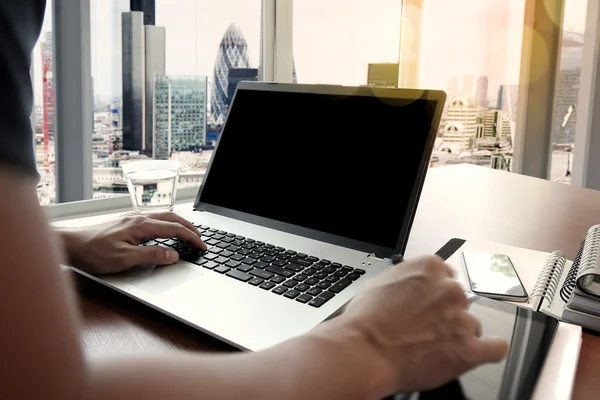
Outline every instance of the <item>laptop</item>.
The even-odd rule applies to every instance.
[[[305,333],[341,310],[367,281],[392,267],[391,256],[404,253],[446,97],[442,91],[242,82],[238,86],[210,164],[192,209],[179,214],[199,227],[209,251],[202,254],[193,251],[184,243],[171,239],[157,239],[143,244],[173,247],[181,253],[178,264],[163,267],[139,266],[120,274],[89,277],[240,349],[258,351]]]

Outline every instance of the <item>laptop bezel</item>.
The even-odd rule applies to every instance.
[[[219,148],[220,139],[226,130],[228,116],[225,120],[206,171],[204,179],[198,191],[194,205],[194,210],[208,212],[296,235],[327,243],[368,253],[378,258],[388,258],[395,254],[404,254],[422,190],[436,135],[446,98],[446,94],[442,91],[432,90],[396,89],[326,85],[293,84],[260,82],[240,82],[234,94],[230,108],[235,107],[235,99],[239,90],[284,92],[348,96],[352,95],[389,98],[432,100],[437,102],[432,121],[425,146],[425,150],[420,160],[416,178],[411,193],[395,248],[386,247],[308,228],[280,221],[254,215],[213,204],[205,203],[200,200],[215,157]]]

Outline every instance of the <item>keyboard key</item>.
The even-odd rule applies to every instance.
[[[354,271],[355,270],[351,267],[346,265],[342,267],[343,270],[349,272],[349,273]]]
[[[235,268],[241,265],[241,263],[239,261],[231,260],[224,265],[231,268]]]
[[[251,253],[252,252],[248,249],[242,248],[236,252],[238,252],[238,254],[247,255]]]
[[[223,257],[230,257],[235,253],[231,252],[228,248],[228,250],[224,250],[219,254]]]
[[[295,275],[293,279],[297,281],[301,282],[307,279],[308,277],[308,276],[302,273]]]
[[[208,260],[213,260],[219,257],[217,254],[212,253],[208,253],[208,254],[203,255],[203,259],[204,258]]]
[[[231,242],[232,245],[241,247],[244,243],[243,241],[239,240],[235,240]]]
[[[327,277],[327,274],[324,272],[319,272],[313,276],[318,279],[323,279]]]
[[[243,241],[245,240],[245,237],[238,235],[236,235],[235,238],[236,240]]]
[[[218,234],[225,235],[228,233],[225,231],[220,230],[219,229]]]
[[[272,282],[279,284],[285,281],[285,278],[281,276],[276,276],[272,278],[271,281]]]
[[[342,277],[342,278],[346,276],[348,273],[349,272],[339,269],[341,270],[337,270],[334,274],[335,276]]]
[[[171,239],[159,238],[157,238],[153,240],[158,243],[164,243],[169,240]]]
[[[241,247],[235,245],[231,245],[226,249],[229,251],[233,252],[237,252],[242,249],[241,248]]]
[[[296,256],[297,258],[304,259],[308,257],[306,254],[302,253],[297,253]]]
[[[321,259],[319,262],[320,264],[325,265],[326,265],[326,266],[331,264],[331,261],[325,259]]]
[[[256,269],[256,268],[249,272],[250,274],[256,277],[259,277],[263,279],[269,279],[273,277],[274,276],[273,273],[268,272],[260,269]]]
[[[266,268],[266,271],[272,272],[278,275],[280,275],[286,277],[291,277],[294,273],[291,271],[278,266],[272,265],[270,265],[270,266]]]
[[[208,269],[213,269],[218,266],[220,265],[218,264],[213,261],[209,261],[201,266]]]
[[[271,291],[276,294],[282,294],[286,292],[287,292],[288,289],[286,287],[282,286],[279,286]]]
[[[250,238],[246,238],[245,241],[249,243],[254,243],[255,241],[255,240]]]
[[[322,264],[318,264],[318,263],[316,264],[312,264],[314,265],[310,266],[316,270],[322,270],[326,267]]]
[[[245,264],[241,264],[241,265],[237,267],[237,269],[243,272],[248,272],[252,270],[253,268],[252,266]]]
[[[296,286],[300,282],[298,282],[294,280],[290,279],[291,280],[287,280],[283,285],[289,288],[292,288]]]
[[[214,261],[220,264],[223,264],[229,261],[229,259],[225,257],[220,256],[218,257],[214,260]]]
[[[206,231],[204,232],[202,232],[202,237],[203,239],[212,237],[214,234],[214,232]]]
[[[260,278],[254,278],[247,282],[250,284],[254,286],[258,286],[262,284],[263,284],[264,280]]]
[[[260,261],[266,262],[269,263],[273,262],[275,259],[274,257],[270,256],[265,256],[261,258],[260,257]]]
[[[292,250],[287,250],[285,253],[292,256],[297,254],[297,252]]]
[[[260,285],[260,288],[267,290],[269,290],[276,286],[276,284],[272,282],[267,281]]]
[[[217,247],[225,249],[230,246],[229,245],[229,244],[225,242],[218,242],[220,243],[216,244]]]
[[[294,289],[300,292],[303,292],[309,289],[310,287],[309,285],[302,283],[301,283],[296,286],[295,287]]]
[[[234,238],[236,235],[233,233],[227,233],[226,236],[232,238]]]
[[[242,245],[243,248],[248,249],[252,249],[256,246],[254,244],[250,243],[246,243]]]
[[[261,241],[257,241],[255,242],[257,246],[264,246],[265,243]]]
[[[359,275],[356,273],[352,273],[348,274],[346,278],[354,281],[358,279],[359,277],[360,279],[360,275]]]
[[[354,272],[360,275],[363,275],[367,272],[361,269],[356,269]]]
[[[323,282],[319,282],[316,286],[319,288],[323,289],[327,289],[332,285],[331,283],[326,281],[321,281]]]
[[[278,252],[282,252],[285,251],[285,248],[281,247],[278,246],[277,248],[276,246],[274,250]]]
[[[263,254],[266,250],[264,247],[258,246],[254,248],[253,251],[257,253]]]
[[[219,230],[215,228],[209,228],[208,231],[212,232],[216,232]]]
[[[214,236],[213,234],[213,239],[220,240],[224,238],[224,235],[220,234],[215,234]]]
[[[318,272],[314,269],[312,268],[308,268],[303,271],[303,272],[305,275],[312,276]]]
[[[269,264],[261,261],[258,261],[253,264],[255,268],[258,268],[263,269],[269,266]]]
[[[339,293],[352,283],[352,281],[347,279],[341,279],[341,280],[333,285],[329,288],[330,291],[335,293]]]
[[[264,247],[270,250],[270,249],[274,249],[275,247],[274,245],[270,244],[265,244]]]
[[[200,257],[194,260],[191,260],[189,261],[195,264],[200,266],[210,261],[202,257]]]
[[[247,255],[247,256],[251,258],[258,259],[262,257],[262,254],[254,252],[251,253]]]
[[[232,277],[243,282],[246,282],[252,279],[250,275],[240,271],[236,270],[232,270],[228,272],[227,271],[226,276]]]
[[[285,297],[292,299],[293,299],[300,295],[300,292],[299,292],[295,290],[289,290],[284,294],[284,298]]]
[[[235,254],[230,257],[231,259],[236,261],[240,261],[246,258],[243,255],[239,254]]]
[[[222,274],[227,272],[230,271],[230,268],[222,265],[218,267],[213,270],[220,273],[222,273]]]
[[[324,272],[329,274],[335,272],[335,268],[334,268],[330,266],[325,268],[324,267],[323,272]]]
[[[287,254],[283,253],[279,253],[276,255],[276,259],[283,260],[288,260],[291,256]]]
[[[172,239],[168,239],[168,240],[162,243],[167,246],[172,246],[179,243],[178,241]]]
[[[334,283],[338,282],[340,279],[340,278],[334,275],[331,275],[324,279],[329,282]]]
[[[331,264],[331,266],[337,269],[342,268],[342,265],[339,263],[335,262]]]
[[[211,247],[209,250],[209,252],[215,254],[219,254],[226,250],[224,250],[218,247]]]
[[[302,259],[295,257],[294,257],[289,260],[289,261],[300,265],[303,267],[308,267],[312,265],[312,263]]]
[[[296,302],[297,301],[304,304],[312,300],[313,298],[313,297],[306,294],[302,294],[296,298]]]
[[[329,299],[321,297],[316,297],[308,303],[311,306],[318,308],[327,302]]]
[[[283,260],[276,260],[271,264],[283,267],[287,265],[288,263],[287,261]]]
[[[308,258],[307,256],[307,261],[314,262],[312,263],[317,262],[319,261],[319,258],[313,256],[309,256]]]
[[[312,286],[313,285],[317,284],[319,281],[319,280],[313,277],[311,277],[304,281],[304,283]]]
[[[319,295],[323,290],[319,288],[316,287],[312,287],[314,288],[309,289],[306,293],[310,295],[315,296]]]
[[[284,267],[284,268],[291,270],[295,272],[299,272],[303,270],[303,267],[300,266],[296,264],[292,263],[287,263]]]
[[[234,239],[230,237],[225,237],[220,240],[223,242],[229,243],[233,242]]]

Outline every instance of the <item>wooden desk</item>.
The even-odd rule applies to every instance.
[[[600,223],[600,192],[579,189],[542,180],[472,166],[463,165],[429,170],[407,250],[407,256],[434,252],[449,239],[455,237],[467,238],[476,237],[544,251],[563,250],[572,260],[590,225]],[[230,347],[148,308],[98,285],[76,277],[85,327],[83,333],[84,346],[89,354],[111,354],[161,350],[231,351]],[[575,384],[574,399],[596,399],[600,390],[600,380],[596,376],[597,367],[600,363],[600,337],[585,334]]]

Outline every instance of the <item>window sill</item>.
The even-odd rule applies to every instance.
[[[129,195],[125,195],[111,198],[88,200],[58,204],[54,204],[43,207],[49,220],[53,222],[78,218],[92,217],[102,215],[127,212],[132,210],[131,201]],[[178,189],[177,194],[176,205],[193,204],[197,194],[199,187],[187,187]]]

